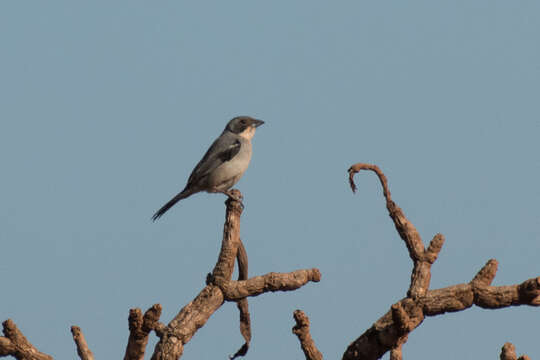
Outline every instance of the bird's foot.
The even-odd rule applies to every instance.
[[[222,193],[228,196],[230,200],[236,201],[239,202],[243,210],[244,206],[243,201],[243,197],[239,190],[233,189],[225,191],[222,192]]]

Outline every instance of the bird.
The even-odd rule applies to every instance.
[[[221,134],[211,145],[203,157],[195,167],[192,172],[183,190],[176,195],[164,205],[151,217],[154,222],[159,218],[179,201],[199,192],[205,191],[209,193],[222,193],[236,200],[235,196],[229,193],[229,189],[237,183],[247,169],[251,159],[252,153],[252,146],[251,141],[255,133],[256,128],[264,124],[264,121],[247,116],[237,116],[230,120]]]

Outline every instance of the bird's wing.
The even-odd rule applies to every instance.
[[[189,177],[188,184],[196,182],[213,171],[223,163],[231,160],[240,151],[241,143],[237,137],[227,134],[223,134],[217,138],[207,151],[201,160],[194,169]]]

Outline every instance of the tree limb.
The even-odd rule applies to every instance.
[[[144,317],[140,308],[131,309],[129,315],[129,321],[128,319],[130,333],[125,353],[124,360],[143,360],[150,332],[157,328],[159,319],[161,315],[162,309],[161,304],[155,304],[145,312]]]
[[[520,305],[540,306],[540,277],[527,280],[520,284],[505,286],[490,286],[497,272],[497,261],[493,259],[489,260],[469,283],[456,285],[434,290],[429,290],[431,275],[431,265],[435,262],[444,242],[444,237],[440,234],[435,235],[427,249],[425,249],[421,238],[415,227],[406,217],[403,211],[392,201],[386,177],[376,165],[358,163],[349,168],[349,180],[352,191],[356,191],[353,176],[361,170],[369,170],[376,173],[382,185],[388,211],[398,233],[405,244],[413,263],[413,269],[407,297],[392,305],[391,309],[357,339],[351,343],[344,354],[342,359],[378,359],[391,350],[391,359],[401,359],[401,347],[406,342],[408,334],[421,324],[425,317],[439,315],[448,312],[460,311],[470,307],[474,304],[480,307],[492,309]]]
[[[0,356],[12,356],[19,360],[54,360],[51,356],[40,352],[31,344],[17,327],[15,323],[10,319],[8,319],[2,323],[5,337],[0,337]]]
[[[293,314],[296,324],[292,329],[293,333],[297,336],[300,342],[303,351],[307,360],[323,360],[323,355],[317,348],[311,336],[310,331],[310,323],[309,319],[305,313],[300,310],[296,310]]]
[[[72,326],[71,329],[72,335],[77,348],[77,352],[81,360],[94,360],[94,356],[89,348],[84,336],[81,330],[78,326]]]
[[[199,328],[203,326],[214,312],[226,301],[235,301],[240,311],[240,324],[241,332],[246,342],[234,356],[244,355],[248,348],[251,335],[247,297],[258,295],[264,292],[282,290],[292,290],[300,287],[310,281],[318,281],[320,274],[317,270],[299,270],[289,274],[270,274],[247,279],[247,255],[240,239],[240,218],[243,210],[242,203],[230,197],[226,202],[226,213],[222,244],[219,256],[213,271],[207,278],[207,286],[199,293],[195,299],[183,308],[168,325],[159,329],[161,337],[154,350],[152,360],[177,360],[182,354],[184,345],[189,341]],[[236,258],[239,263],[239,281],[231,281]],[[241,193],[237,190],[230,190],[235,199],[241,199]]]
[[[321,278],[320,271],[315,268],[311,269],[298,270],[288,273],[271,273],[261,276],[257,276],[244,281],[231,281],[220,285],[226,299],[232,301],[247,297],[256,296],[268,292],[296,290],[309,282],[319,282]]]

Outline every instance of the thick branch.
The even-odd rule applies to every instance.
[[[207,286],[200,292],[194,300],[185,306],[165,328],[160,330],[162,336],[156,346],[151,360],[177,360],[182,354],[184,345],[190,340],[197,330],[203,326],[211,316],[224,302],[224,296],[217,284],[230,281],[234,268],[234,262],[237,256],[237,252],[240,242],[240,219],[243,209],[241,202],[229,198],[226,202],[226,212],[221,251]],[[241,193],[233,188],[230,193],[238,199],[242,197]]]
[[[407,334],[419,325],[423,320],[424,316],[433,316],[467,309],[474,304],[480,307],[493,309],[498,308],[521,305],[540,306],[537,300],[540,293],[540,277],[527,280],[520,284],[508,286],[475,286],[471,283],[456,285],[440,289],[428,291],[425,296],[419,298],[415,301],[408,297],[393,305],[391,310],[382,317],[368,330],[350,345],[342,359],[377,359],[397,345],[404,334]],[[489,261],[487,265],[492,265]]]
[[[300,342],[303,351],[307,360],[322,360],[323,358],[322,354],[317,348],[311,336],[310,331],[310,323],[309,319],[305,313],[300,310],[296,310],[293,314],[296,324],[292,329],[293,333],[297,336]]]
[[[77,352],[81,360],[94,360],[94,356],[89,348],[84,336],[81,330],[78,326],[72,326],[71,329],[72,335],[77,348]]]
[[[223,304],[224,300],[223,295],[219,287],[212,285],[208,285],[199,293],[195,299],[184,307],[167,326],[160,340],[156,345],[152,359],[155,360],[176,360],[183,354],[183,345],[189,341],[198,329],[202,327],[208,320],[213,313]]]
[[[315,268],[313,269],[298,270],[288,273],[271,273],[261,276],[257,276],[244,281],[231,281],[221,285],[226,300],[232,301],[247,297],[259,295],[266,292],[285,291],[295,290],[311,281],[316,282],[320,281],[321,277],[320,271]]]
[[[162,308],[160,304],[155,304],[145,312],[144,317],[140,308],[131,309],[128,320],[130,333],[125,353],[124,360],[140,360],[144,359],[145,350],[148,342],[149,334],[152,330],[155,330],[158,325],[159,318],[161,315]]]
[[[226,213],[221,250],[216,264],[212,273],[208,275],[205,287],[192,302],[185,306],[167,326],[160,325],[155,331],[161,338],[156,346],[152,358],[154,360],[177,360],[182,354],[184,345],[190,340],[197,330],[205,324],[209,318],[226,300],[236,302],[240,312],[240,327],[242,335],[246,342],[234,356],[244,355],[249,347],[251,336],[249,313],[247,298],[267,291],[288,290],[296,289],[309,281],[320,279],[320,273],[316,270],[301,270],[288,274],[271,274],[247,280],[247,255],[240,239],[240,219],[243,209],[242,203],[230,197],[226,202]],[[238,260],[239,268],[239,281],[231,281],[235,260]],[[237,200],[242,197],[238,190],[231,190],[230,192]]]
[[[232,276],[234,268],[234,263],[237,256],[237,250],[240,244],[240,219],[243,209],[241,203],[230,198],[226,202],[227,208],[226,215],[226,219],[224,227],[222,245],[220,253],[216,264],[212,273],[214,279],[218,279],[222,281],[229,281]],[[235,189],[230,191],[234,194],[233,195],[241,197],[241,193]]]
[[[19,360],[52,360],[53,358],[46,354],[39,352],[26,338],[10,318],[2,323],[5,337],[0,337],[0,356],[12,356]]]

